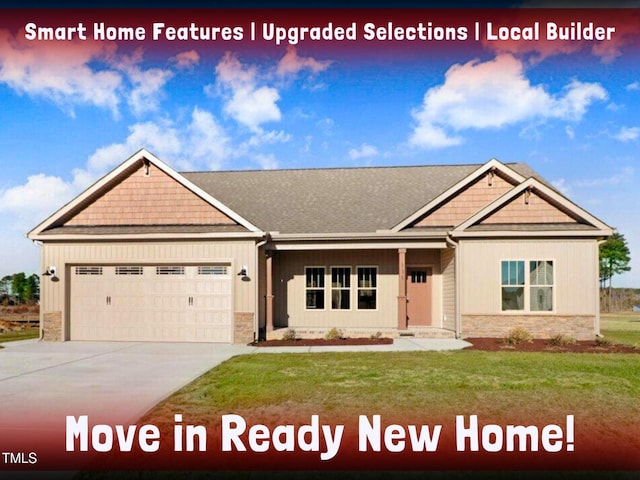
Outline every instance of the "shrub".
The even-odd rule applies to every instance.
[[[552,346],[566,346],[573,345],[576,343],[576,339],[570,336],[566,335],[558,334],[550,339],[548,343]]]
[[[283,340],[290,341],[294,341],[297,339],[297,335],[295,330],[291,328],[288,328],[284,333],[282,337]]]
[[[510,330],[507,336],[503,338],[503,343],[507,345],[517,345],[523,343],[531,343],[533,338],[530,332],[525,329],[521,327],[517,327]]]
[[[371,335],[370,338],[370,339],[375,340],[380,339],[382,337],[382,333],[379,331],[375,332],[377,333]]]
[[[597,336],[595,340],[596,346],[601,347],[607,347],[612,345],[612,342],[603,337],[599,336]]]
[[[343,339],[344,337],[344,333],[342,330],[336,329],[336,327],[332,328],[326,333],[324,338],[327,340],[334,340]]]

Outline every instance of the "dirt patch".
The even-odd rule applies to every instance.
[[[470,350],[499,351],[545,352],[553,352],[560,353],[564,352],[573,353],[640,353],[640,348],[636,348],[628,345],[614,344],[610,344],[606,342],[589,341],[577,341],[571,344],[555,345],[548,339],[534,339],[529,342],[522,342],[515,345],[506,345],[503,338],[465,338],[464,340],[473,345],[465,349]]]
[[[393,344],[393,338],[353,338],[331,339],[325,339],[311,338],[309,339],[283,340],[269,340],[250,343],[251,346],[264,347],[284,346],[291,347],[326,346],[342,346],[365,345],[376,345]]]

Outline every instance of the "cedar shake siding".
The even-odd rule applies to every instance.
[[[577,223],[575,219],[546,200],[534,192],[525,192],[515,198],[491,215],[482,221],[481,224],[555,224]]]
[[[457,225],[508,191],[513,188],[513,184],[493,172],[489,172],[482,176],[475,182],[463,190],[453,198],[447,200],[443,205],[439,206],[420,220],[413,225],[417,227],[432,226],[450,226]]]
[[[193,193],[153,165],[142,166],[118,183],[66,222],[64,226],[105,225],[171,225],[188,224],[233,225],[237,223]]]

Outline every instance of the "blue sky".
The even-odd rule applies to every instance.
[[[27,231],[143,146],[179,170],[290,168],[470,163],[482,163],[493,157],[505,162],[526,162],[567,196],[626,236],[632,251],[632,271],[613,280],[616,286],[640,287],[639,165],[640,123],[639,11],[602,11],[603,22],[616,26],[616,34],[610,42],[468,42],[464,48],[454,42],[424,46],[405,42],[358,45],[315,42],[258,47],[241,42],[211,45],[203,42],[166,43],[25,41],[22,27],[33,18],[29,11],[16,9],[0,20],[0,276],[20,271],[39,273],[39,247],[24,237]],[[375,19],[395,18],[393,12],[377,11]],[[249,9],[242,13],[259,22],[262,15]],[[437,21],[442,12],[425,10],[425,15]],[[365,21],[365,10],[352,16],[354,21]],[[519,10],[519,20],[527,22],[527,11]],[[536,14],[553,18],[551,9]],[[215,20],[224,24],[225,17],[218,13]],[[509,18],[510,12],[502,9],[501,18]],[[474,22],[471,12],[463,20]],[[113,11],[104,11],[109,20]]]

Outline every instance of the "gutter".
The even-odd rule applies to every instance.
[[[460,276],[459,247],[459,243],[455,241],[451,238],[450,232],[448,232],[445,238],[446,243],[454,249],[454,259],[455,289],[455,335],[457,339],[461,339],[461,325],[460,302]]]
[[[264,239],[256,243],[255,254],[255,273],[256,277],[255,288],[255,302],[254,329],[254,342],[257,341],[260,336],[260,316],[259,318],[260,309],[259,274],[260,276],[259,267],[259,254],[260,248],[267,244],[270,238],[268,233],[265,232]],[[265,328],[266,330],[266,323]]]

